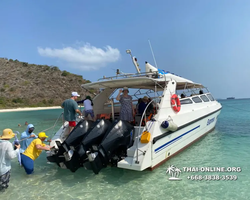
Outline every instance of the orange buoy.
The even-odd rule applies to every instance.
[[[179,112],[181,108],[181,104],[179,99],[177,95],[175,94],[173,95],[172,95],[171,99],[171,103],[172,107],[175,112]]]

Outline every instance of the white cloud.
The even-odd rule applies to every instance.
[[[104,49],[95,47],[96,46],[92,46],[88,43],[77,47],[65,47],[60,49],[44,48],[38,47],[38,53],[42,56],[46,57],[57,58],[61,60],[68,61],[69,65],[75,68],[83,70],[96,70],[102,67],[104,67],[108,64],[119,60],[121,56],[120,51],[116,48],[111,48],[113,47],[107,45]]]

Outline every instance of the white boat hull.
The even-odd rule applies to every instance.
[[[138,151],[138,157],[136,151],[137,151],[135,147],[128,150],[128,157],[118,163],[118,167],[121,168],[139,171],[143,171],[147,168],[153,169],[160,165],[201,138],[203,136],[208,133],[214,129],[217,121],[217,118],[220,113],[220,108],[219,110],[201,119],[189,124],[170,134],[154,142],[149,143],[148,146],[144,145],[144,149],[139,147],[140,151]],[[151,152],[150,152],[148,148],[151,148]]]

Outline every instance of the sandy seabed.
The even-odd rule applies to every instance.
[[[43,110],[54,109],[58,109],[62,107],[58,106],[55,106],[53,107],[33,107],[21,108],[5,109],[0,109],[0,113],[3,112],[13,112],[24,111],[28,111]]]

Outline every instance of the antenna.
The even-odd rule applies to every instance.
[[[139,65],[137,61],[137,58],[133,56],[132,55],[131,50],[129,49],[125,51],[127,52],[125,53],[130,54],[132,61],[138,73],[140,73],[140,70]]]
[[[155,64],[156,68],[158,69],[158,68],[154,54],[151,44],[150,40],[148,40],[151,51]]]

